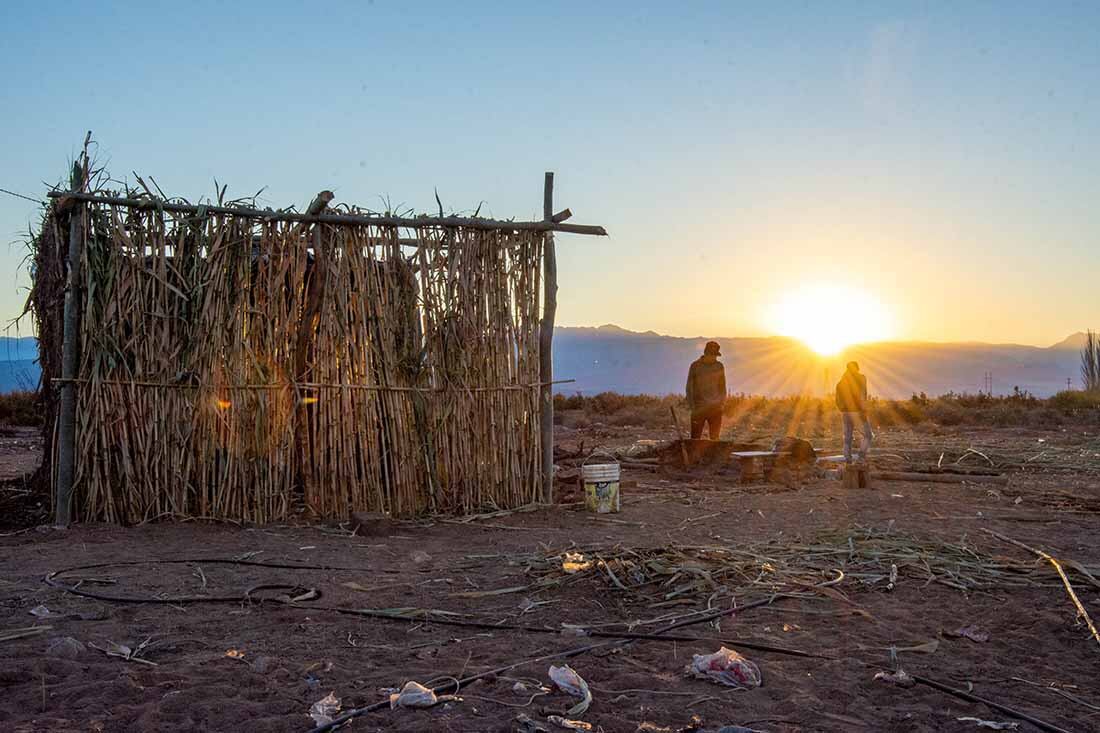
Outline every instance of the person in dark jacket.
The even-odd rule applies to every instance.
[[[711,441],[719,440],[722,421],[722,413],[726,397],[726,385],[724,367],[717,357],[721,355],[719,343],[711,341],[706,344],[703,355],[690,365],[686,386],[686,395],[691,414],[691,439],[700,439],[705,424]]]
[[[854,429],[857,421],[862,425],[863,439],[859,455],[860,462],[866,460],[871,448],[873,434],[869,418],[866,411],[867,389],[866,377],[860,373],[858,363],[853,360],[847,364],[847,370],[836,386],[836,404],[842,415],[844,432],[844,456],[847,463],[852,463],[852,448]]]

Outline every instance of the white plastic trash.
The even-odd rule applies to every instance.
[[[596,513],[608,513],[619,512],[621,507],[620,490],[620,467],[618,463],[586,464],[581,467],[581,475],[584,487],[586,509]]]

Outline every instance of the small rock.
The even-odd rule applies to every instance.
[[[47,655],[57,657],[71,659],[77,658],[86,651],[86,647],[82,642],[70,636],[68,637],[58,637],[51,640],[46,652]]]

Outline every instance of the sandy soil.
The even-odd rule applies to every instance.
[[[740,486],[727,474],[628,473],[622,513],[598,517],[568,505],[462,523],[401,523],[367,538],[338,527],[278,526],[258,528],[176,522],[136,527],[78,526],[64,532],[44,527],[0,538],[0,633],[30,626],[45,630],[0,644],[0,729],[13,731],[310,730],[309,706],[332,691],[346,708],[376,703],[406,681],[460,677],[598,641],[573,635],[450,627],[428,620],[405,621],[349,616],[316,607],[445,609],[461,618],[539,626],[636,622],[708,607],[707,594],[687,594],[685,605],[653,607],[651,598],[619,591],[602,572],[542,588],[532,587],[546,559],[574,546],[584,551],[687,545],[741,547],[753,541],[810,542],[829,532],[879,532],[966,544],[977,553],[1031,564],[1028,553],[980,531],[988,528],[1087,565],[1100,565],[1096,526],[1100,510],[1100,459],[1095,434],[989,430],[932,435],[898,432],[884,436],[883,452],[935,453],[964,445],[1022,457],[1007,486],[890,482],[865,490],[844,490],[837,481],[814,479],[797,489],[775,485]],[[919,558],[901,567],[895,589],[850,578],[834,587],[837,594],[808,592],[708,624],[678,630],[709,640],[610,645],[569,660],[594,689],[594,702],[583,718],[602,731],[689,731],[696,715],[711,729],[738,723],[763,731],[978,731],[976,724],[960,717],[1012,722],[1007,714],[921,685],[905,688],[875,679],[872,664],[889,665],[889,648],[937,642],[934,652],[897,652],[902,667],[1074,731],[1100,730],[1099,646],[1087,634],[1053,571],[1039,571],[1037,586],[963,590],[927,577]],[[386,710],[357,718],[348,731],[512,731],[517,713],[541,719],[574,703],[559,691],[529,699],[548,681],[546,661],[473,683],[456,701],[426,711]],[[114,603],[77,597],[42,583],[46,573],[76,566],[153,559],[194,562],[106,567],[76,571],[66,578],[95,593],[144,598],[184,595],[237,598],[261,583],[315,588],[322,596],[292,607],[280,602],[158,604]],[[715,651],[721,638],[763,643],[829,657],[809,658],[739,647],[764,673],[762,688],[737,692],[682,674],[693,654]],[[600,427],[563,434],[562,440],[625,444],[645,431]],[[256,561],[346,568],[339,570],[300,570],[214,564],[211,559],[246,558]],[[1074,583],[1088,611],[1100,619],[1099,590],[1074,573]],[[135,647],[146,640],[145,663],[105,654],[111,642]],[[944,634],[970,624],[981,628],[990,640],[977,642]],[[751,591],[735,595],[738,606],[768,594]],[[66,636],[85,648],[50,647]],[[38,619],[29,612],[43,604],[52,616]],[[635,631],[653,632],[661,625],[640,623]],[[256,591],[268,599],[287,590]],[[732,604],[719,593],[714,608]]]

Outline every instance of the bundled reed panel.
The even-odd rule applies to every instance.
[[[298,505],[324,517],[344,517],[354,510],[388,511],[400,515],[522,505],[540,498],[539,365],[540,266],[546,231],[363,223],[361,212],[348,212],[349,223],[296,221],[198,208],[196,212],[91,200],[87,205],[74,507],[83,519],[130,523],[164,515],[262,522],[283,519]]]

